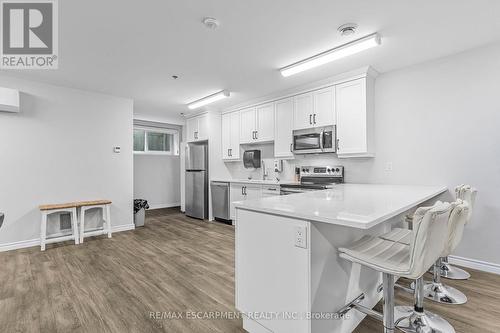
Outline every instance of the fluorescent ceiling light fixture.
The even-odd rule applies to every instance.
[[[192,102],[188,104],[188,108],[192,110],[200,107],[214,102],[230,96],[230,95],[229,91],[225,90],[213,94],[205,97],[196,101]]]
[[[379,33],[375,33],[326,51],[319,54],[293,64],[280,69],[282,76],[287,77],[299,73],[312,68],[320,66],[338,59],[346,57],[379,45],[381,44],[381,39]]]

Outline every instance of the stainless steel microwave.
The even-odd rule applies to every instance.
[[[336,130],[335,126],[328,126],[324,127],[300,130],[293,130],[293,154],[306,154],[329,153],[336,153]]]

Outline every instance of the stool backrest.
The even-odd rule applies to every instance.
[[[448,237],[448,221],[453,206],[449,203],[438,202],[431,207],[424,207],[418,208],[414,215],[413,222],[413,231],[410,246],[410,274],[406,277],[415,279],[421,277],[433,264],[441,255],[447,245]]]
[[[463,184],[461,185],[460,185],[455,188],[456,198],[467,202],[468,204],[468,213],[466,223],[467,224],[469,223],[472,217],[472,214],[474,207],[477,194],[477,190],[469,185],[465,185]]]
[[[442,256],[444,257],[450,255],[456,248],[460,242],[462,238],[464,229],[467,222],[468,216],[470,211],[468,202],[459,199],[456,200],[454,207],[450,214],[448,225],[448,244]]]

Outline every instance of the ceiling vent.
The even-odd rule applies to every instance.
[[[209,17],[205,17],[202,21],[203,23],[208,29],[215,30],[219,28],[220,24],[218,20],[214,18]]]
[[[358,25],[354,23],[347,23],[342,25],[337,29],[339,33],[343,36],[349,36],[355,34],[357,29]]]

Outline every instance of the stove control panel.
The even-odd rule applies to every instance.
[[[319,177],[323,176],[326,177],[344,177],[344,167],[342,166],[324,166],[320,167],[316,166],[303,166],[299,169],[301,169],[301,177],[312,177],[310,176]]]

